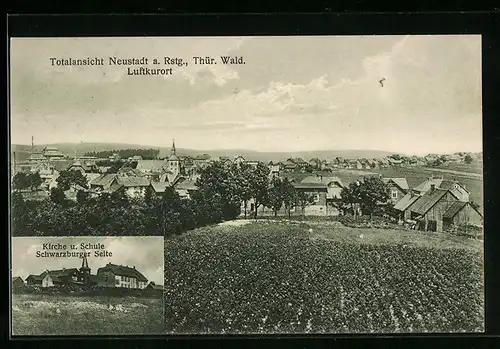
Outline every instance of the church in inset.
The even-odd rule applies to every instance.
[[[82,260],[82,266],[79,268],[74,268],[55,270],[47,270],[38,275],[29,275],[26,280],[27,286],[38,286],[44,288],[57,286],[62,287],[74,286],[82,288],[101,287],[126,288],[137,289],[145,289],[148,284],[148,279],[139,271],[134,266],[132,267],[109,263],[97,270],[97,274],[92,275],[85,254]]]

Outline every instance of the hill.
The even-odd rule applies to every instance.
[[[283,161],[291,157],[300,157],[306,160],[313,158],[332,159],[336,157],[353,158],[381,158],[392,154],[392,152],[376,150],[327,150],[309,151],[287,152],[263,152],[241,149],[219,150],[215,149],[209,150],[200,150],[181,148],[177,148],[178,155],[193,156],[205,153],[214,157],[223,156],[234,157],[240,155],[249,160],[257,160],[266,162],[271,161]],[[160,150],[160,157],[164,157],[170,153],[170,147],[156,147],[148,145],[127,144],[119,143],[56,143],[52,144],[43,144],[34,146],[36,150],[41,150],[46,146],[55,146],[63,153],[67,155],[82,155],[87,152],[96,151],[131,149],[145,149],[154,148]],[[11,152],[16,152],[16,159],[22,161],[28,157],[32,146],[26,145],[13,144]]]

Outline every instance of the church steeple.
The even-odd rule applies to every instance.
[[[175,140],[173,139],[172,147],[171,152],[172,155],[176,155],[176,153]]]
[[[88,263],[86,256],[86,254],[84,254],[82,262],[82,265],[80,269],[80,274],[79,281],[83,282],[84,284],[88,284],[89,282],[89,277],[91,269],[89,268]]]
[[[82,261],[82,268],[81,266],[80,270],[90,270],[86,256],[86,254],[84,254]]]

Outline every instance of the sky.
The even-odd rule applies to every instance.
[[[25,280],[31,274],[40,274],[46,270],[56,270],[64,268],[80,268],[82,264],[82,259],[77,257],[56,258],[48,257],[36,257],[36,251],[43,251],[43,243],[50,243],[55,244],[59,243],[68,245],[73,244],[90,243],[95,244],[100,243],[104,244],[104,249],[112,253],[112,257],[93,257],[93,250],[87,249],[92,254],[87,259],[92,274],[96,274],[98,269],[109,263],[124,265],[131,267],[135,266],[149,281],[153,281],[160,286],[164,284],[164,260],[163,237],[14,237],[11,244],[12,258],[11,271],[13,277],[20,276]],[[53,253],[57,250],[49,250]],[[85,251],[80,249],[74,251]]]
[[[260,151],[279,151],[369,149],[419,154],[482,150],[481,37],[477,35],[437,36],[412,36],[224,37],[70,38],[11,38],[10,74],[11,108],[11,141],[15,144],[30,144],[32,135],[38,144],[66,142],[98,142],[169,146],[174,138],[178,148],[201,149],[244,149]],[[183,67],[172,66],[172,76],[128,76],[126,67],[108,66],[108,57],[147,58],[179,57],[189,63]],[[106,66],[51,66],[50,57],[82,59],[88,57],[104,58]],[[216,57],[217,65],[194,65],[193,56]],[[220,56],[244,57],[245,65],[223,65]],[[151,64],[147,67],[169,68]]]

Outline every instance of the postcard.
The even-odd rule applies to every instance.
[[[484,204],[483,189],[481,35],[374,35],[366,36],[127,37],[11,38],[10,75],[12,288],[13,334],[50,334],[159,333],[165,335],[220,334],[365,334],[483,332],[485,328],[483,244]],[[149,296],[146,288],[163,300]]]

